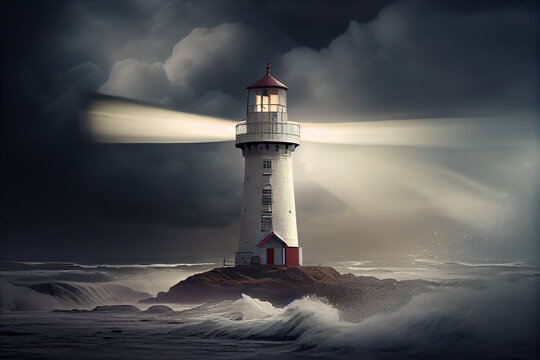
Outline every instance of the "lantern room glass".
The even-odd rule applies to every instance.
[[[248,113],[255,112],[286,112],[286,91],[282,89],[274,88],[263,88],[259,89],[253,89],[249,90],[248,95]]]

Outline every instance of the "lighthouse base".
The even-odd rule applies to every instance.
[[[261,247],[252,252],[236,252],[235,261],[235,266],[244,265],[270,265],[293,266],[303,265],[302,247],[279,247],[275,248],[269,247]]]

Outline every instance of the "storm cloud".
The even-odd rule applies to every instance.
[[[441,149],[409,147],[350,147],[304,144],[294,156],[300,238],[308,261],[329,254],[335,257],[395,257],[429,253],[453,256],[521,257],[535,253],[539,211],[538,183],[538,12],[533,2],[387,1],[348,2],[308,1],[273,2],[231,1],[58,1],[38,2],[24,1],[2,5],[6,19],[3,23],[2,218],[2,258],[10,259],[88,260],[178,257],[207,255],[228,256],[235,250],[241,199],[242,157],[232,143],[148,145],[93,144],[80,127],[79,117],[91,94],[96,92],[156,103],[185,111],[237,120],[244,118],[245,86],[263,76],[265,62],[272,61],[272,73],[290,87],[288,98],[291,121],[332,122],[420,118],[496,118],[516,125],[512,133],[490,130],[489,122],[473,134],[459,132],[450,134],[461,140],[489,137],[491,149]]]
[[[346,120],[357,121],[359,116],[381,118],[434,117],[492,115],[511,111],[534,110],[536,106],[538,67],[536,49],[538,19],[536,14],[516,10],[492,11],[466,15],[446,12],[433,6],[434,2],[400,2],[383,9],[377,18],[365,25],[353,20],[346,31],[320,51],[305,47],[292,49],[282,57],[283,74],[296,95],[292,98],[296,105],[293,115],[318,119],[335,119],[337,113]]]
[[[470,116],[535,110],[538,76],[536,46],[538,21],[536,13],[516,8],[496,8],[474,13],[449,12],[445,7],[429,2],[397,2],[386,7],[371,22],[361,23],[352,19],[345,30],[320,49],[307,46],[294,47],[285,51],[278,37],[269,37],[244,24],[227,23],[211,28],[196,28],[174,45],[171,56],[162,59],[169,83],[164,82],[159,90],[151,85],[162,82],[163,72],[157,70],[161,63],[143,64],[131,59],[118,61],[113,67],[109,81],[101,88],[104,93],[152,101],[172,102],[166,97],[157,95],[168,91],[175,104],[205,112],[204,104],[197,100],[213,91],[215,97],[228,97],[221,108],[208,114],[222,116],[232,114],[227,108],[240,108],[238,92],[240,87],[232,87],[236,79],[242,79],[243,69],[252,64],[274,59],[276,70],[291,88],[290,99],[297,105],[291,109],[291,114],[307,121],[358,121],[358,116],[380,119],[391,118]],[[142,83],[131,87],[133,79],[140,79],[148,85],[145,91]],[[132,92],[147,91],[146,95]]]

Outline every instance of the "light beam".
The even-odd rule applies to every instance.
[[[229,141],[234,140],[235,122],[228,120],[182,112],[111,97],[98,97],[92,101],[83,115],[83,125],[94,141],[109,143],[196,143]]]
[[[312,123],[300,121],[302,140],[309,142],[351,145],[402,146],[473,149],[516,146],[519,142],[524,141],[522,135],[525,127],[533,131],[537,130],[536,123],[529,121],[465,118],[428,118],[426,119],[413,119],[366,121],[335,123]],[[112,97],[100,96],[92,101],[83,115],[84,125],[92,139],[99,142],[118,143],[196,143],[230,141],[235,139],[235,121],[208,116],[198,115]],[[506,134],[504,138],[489,135],[494,134]]]

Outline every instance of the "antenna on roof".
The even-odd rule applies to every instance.
[[[270,64],[272,63],[268,62],[266,68],[266,74],[269,75],[270,73]]]

